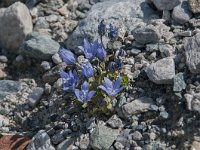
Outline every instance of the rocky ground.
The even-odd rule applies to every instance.
[[[16,2],[18,0],[1,0],[0,5],[0,119],[0,133],[18,134],[32,138],[26,150],[88,150],[92,149],[115,150],[188,150],[200,150],[200,28],[200,2],[196,0],[83,0],[23,0]],[[58,51],[60,47],[65,47],[80,55],[77,46],[82,45],[83,38],[94,39],[97,35],[97,28],[99,23],[103,18],[107,24],[111,23],[119,29],[119,40],[114,43],[113,49],[123,48],[127,54],[125,69],[130,81],[125,93],[119,97],[113,100],[113,114],[109,116],[104,115],[90,114],[82,108],[73,105],[71,95],[62,90],[62,81],[59,76],[59,71],[66,67],[59,56]]]

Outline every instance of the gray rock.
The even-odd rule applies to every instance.
[[[146,71],[147,75],[151,81],[157,84],[171,84],[173,83],[173,79],[175,75],[175,64],[173,58],[169,57],[165,58],[164,58],[148,66],[145,71]]]
[[[51,137],[51,139],[52,143],[56,145],[62,142],[64,139],[63,135],[59,132],[58,133]]]
[[[119,130],[109,128],[105,126],[99,125],[98,125],[92,133],[91,136],[91,140],[90,144],[93,149],[97,149],[98,150],[103,149],[108,150],[113,143],[116,139],[119,134]]]
[[[52,145],[50,139],[50,138],[47,133],[43,130],[40,130],[31,140],[29,144],[30,145],[28,145],[26,150],[55,150],[55,149]]]
[[[53,55],[59,51],[60,45],[56,41],[52,40],[50,36],[37,32],[33,32],[29,34],[28,34],[24,42],[23,43],[21,50],[21,53],[29,56],[30,57],[37,59],[44,60],[51,60],[52,55]]]
[[[132,139],[137,141],[141,140],[143,136],[142,135],[139,131],[135,131],[135,132],[131,134],[132,138]]]
[[[133,35],[135,39],[138,43],[143,44],[158,43],[161,38],[161,36],[158,29],[152,25],[148,25],[148,26],[139,27],[137,28],[133,31]]]
[[[192,37],[187,39],[184,45],[185,52],[186,58],[186,63],[191,73],[197,74],[195,73],[200,73],[200,45],[199,47],[200,43],[200,33],[197,33],[196,35]]]
[[[137,26],[140,24],[145,24],[142,22],[146,22],[152,18],[158,18],[158,17],[154,10],[152,10],[148,3],[145,2],[145,0],[122,0],[124,1],[118,0],[110,0],[104,2],[95,4],[88,13],[86,18],[79,23],[79,25],[73,33],[68,39],[66,43],[65,43],[67,47],[74,50],[83,43],[83,38],[89,38],[87,39],[93,40],[97,35],[97,30],[99,22],[103,19],[105,20],[106,24],[108,24],[112,23],[113,25],[114,26],[118,28],[123,29],[122,35],[124,35],[124,31],[131,31]]]
[[[174,47],[170,46],[172,45],[166,44],[160,44],[159,47],[159,49],[161,53],[161,55],[163,58],[166,57],[172,56],[175,51]]]
[[[0,80],[0,100],[2,100],[8,95],[15,94],[19,91],[28,86],[24,83],[16,81],[8,80]]]
[[[2,115],[0,115],[0,127],[3,127],[9,125],[9,119],[6,117]]]
[[[20,2],[17,2],[15,3],[6,9],[0,9],[0,47],[2,47],[6,49],[16,53],[18,49],[22,43],[24,39],[28,33],[32,32],[33,25],[32,24],[32,20],[28,9],[24,4]]]
[[[53,15],[46,16],[46,20],[51,23],[52,22],[56,22],[58,18],[58,16],[53,14]]]
[[[7,57],[2,55],[0,57],[0,62],[7,63],[8,61]]]
[[[51,68],[51,67],[50,63],[46,61],[42,61],[41,66],[42,67],[44,71],[50,70]]]
[[[192,12],[189,10],[188,1],[186,0],[182,0],[181,4],[180,4],[174,8],[172,13],[172,17],[177,23],[184,24],[188,22],[190,21],[188,20],[190,20],[192,16]]]
[[[123,143],[122,145],[120,142],[116,142],[114,145],[114,146],[117,150],[121,150],[124,149]]]
[[[31,8],[38,4],[38,3],[42,1],[43,0],[26,0],[26,3],[27,7]]]
[[[52,58],[52,59],[55,64],[59,64],[62,63],[62,59],[60,57],[58,53],[57,53],[53,55]]]
[[[69,138],[65,140],[58,145],[57,144],[56,150],[72,150],[73,145],[75,141],[73,138]]]
[[[38,87],[34,89],[33,90],[29,95],[27,101],[28,99],[28,103],[31,107],[35,107],[39,102],[44,92],[44,89],[40,87]]]
[[[180,4],[181,1],[179,0],[152,0],[154,4],[157,8],[157,9],[162,10],[171,10],[179,4]]]
[[[190,94],[185,94],[184,96],[186,99],[187,105],[186,105],[188,110],[192,111],[196,111],[196,112],[200,113],[200,94],[199,93],[197,94],[192,95]]]
[[[89,149],[89,142],[90,144],[89,134],[84,134],[86,135],[81,135],[80,138],[79,146],[81,150],[85,150]]]
[[[117,115],[113,115],[107,122],[107,124],[108,124],[113,128],[122,128],[124,126],[122,121]]]
[[[190,8],[190,9],[194,14],[199,13],[200,13],[200,6],[199,8],[200,4],[200,1],[196,0],[188,0]]]
[[[184,76],[183,73],[180,73],[176,74],[174,78],[174,82],[173,91],[178,92],[180,92],[186,88],[186,84],[184,80]]]
[[[141,97],[137,99],[136,99],[133,101],[122,106],[122,111],[125,116],[127,116],[141,113],[146,112],[151,109],[151,105],[155,104],[154,103],[152,99],[147,97]]]
[[[48,23],[44,17],[38,17],[38,18],[35,25],[34,26],[34,31],[38,31],[40,29],[48,29],[49,28],[49,24]]]

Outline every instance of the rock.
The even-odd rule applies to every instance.
[[[46,71],[47,71],[51,69],[51,64],[50,63],[46,61],[42,61],[41,66],[45,72]]]
[[[28,103],[31,107],[35,107],[39,102],[44,92],[44,89],[40,87],[38,87],[34,89],[31,93],[30,95],[29,93],[28,99]]]
[[[115,142],[114,147],[118,150],[124,149],[124,146],[119,142]]]
[[[173,91],[178,92],[180,92],[186,88],[186,84],[184,80],[184,76],[183,73],[180,73],[176,74],[174,78],[174,82]]]
[[[188,0],[190,8],[190,9],[194,14],[199,13],[200,13],[200,6],[199,8],[200,4],[199,0]]]
[[[51,23],[54,22],[56,22],[58,18],[57,15],[53,15],[55,14],[47,16],[46,15],[46,20]]]
[[[200,142],[194,141],[193,141],[191,145],[190,150],[200,150]]]
[[[58,53],[57,53],[53,55],[52,58],[52,59],[55,64],[59,64],[62,63],[62,59],[60,57]]]
[[[84,135],[81,135],[80,138],[79,146],[81,150],[85,150],[89,149],[89,145],[90,141],[89,136],[88,134]]]
[[[21,49],[21,53],[33,58],[41,60],[51,60],[52,55],[53,55],[59,51],[60,45],[55,41],[51,39],[51,37],[42,33],[37,32],[33,32],[29,34],[28,34],[24,41]]]
[[[26,3],[27,7],[32,8],[40,2],[43,0],[26,0]]]
[[[9,119],[6,117],[2,115],[0,115],[0,127],[3,127],[9,125]]]
[[[113,129],[111,129],[107,127],[102,125],[98,125],[91,134],[91,140],[90,144],[93,149],[104,149],[106,150],[110,148],[110,147],[116,139],[119,134],[119,130]]]
[[[135,131],[135,132],[131,134],[133,140],[140,141],[142,139],[142,135],[139,131]]]
[[[56,150],[72,150],[73,145],[75,141],[74,140],[73,138],[68,138],[70,139],[67,139],[60,143],[56,148]]]
[[[52,136],[51,139],[52,143],[56,145],[62,142],[64,139],[63,135],[59,132],[58,133]]]
[[[172,56],[175,51],[174,47],[170,46],[172,45],[166,44],[160,44],[159,47],[159,51],[161,52],[161,56],[164,57],[162,58]]]
[[[49,24],[48,23],[44,17],[38,17],[38,18],[34,27],[34,31],[39,31],[39,29],[49,29]]]
[[[181,0],[152,0],[154,4],[157,8],[157,9],[162,10],[171,10],[179,4],[180,4]]]
[[[62,63],[54,67],[43,75],[43,77],[42,77],[44,82],[47,83],[51,84],[58,80],[60,77],[59,73],[60,71],[65,69],[67,65],[64,63]]]
[[[188,94],[185,94],[184,96],[186,99],[187,105],[186,105],[188,110],[193,111],[198,111],[196,112],[200,113],[200,94],[196,94],[192,95]]]
[[[145,71],[146,71],[147,75],[151,81],[157,84],[171,84],[173,83],[173,79],[175,75],[175,64],[173,58],[169,57],[165,58],[164,58],[148,66]]]
[[[48,150],[46,149],[51,150],[55,150],[55,149],[52,145],[50,139],[50,138],[47,133],[43,130],[40,130],[32,139],[28,146],[26,150]]]
[[[158,43],[158,42],[161,38],[161,36],[158,29],[152,25],[147,25],[149,26],[145,26],[137,28],[133,31],[133,35],[135,39],[138,43],[143,44]]]
[[[192,37],[187,39],[184,45],[185,52],[186,58],[186,63],[190,71],[190,72],[195,74],[200,73],[200,48],[199,43],[200,45],[200,33],[197,33],[196,35]]]
[[[191,20],[192,14],[190,10],[189,11],[188,1],[186,0],[182,0],[181,4],[180,4],[174,8],[172,13],[172,17],[177,23],[184,24],[188,22],[189,22],[190,18]]]
[[[118,128],[122,128],[124,126],[122,121],[117,115],[113,115],[107,122],[107,124],[109,124],[112,128],[117,129]]]
[[[124,116],[128,116],[137,114],[141,113],[146,112],[151,109],[151,105],[155,104],[154,103],[152,99],[147,97],[141,97],[137,99],[136,99],[133,101],[122,106],[122,111],[124,115]]]
[[[0,47],[2,47],[12,52],[15,52],[15,54],[22,43],[24,39],[28,33],[32,32],[33,25],[32,24],[32,20],[28,9],[24,4],[20,2],[17,2],[15,3],[6,9],[0,9]]]
[[[91,40],[95,39],[97,36],[97,31],[99,22],[103,19],[104,19],[105,23],[109,25],[111,23],[116,27],[120,29],[124,29],[124,31],[131,31],[137,26],[141,24],[145,24],[142,22],[146,22],[152,18],[158,18],[157,14],[155,12],[149,5],[145,0],[126,0],[122,1],[118,0],[110,0],[99,3],[95,4],[88,13],[86,18],[80,22],[78,27],[76,29],[68,39],[65,44],[66,46],[67,47],[71,49],[76,50],[78,46],[82,45],[83,41],[84,40],[82,39],[87,37],[90,41]],[[126,33],[120,33],[124,35]]]
[[[24,83],[16,81],[8,80],[0,80],[0,100],[2,100],[8,95],[15,94],[19,91],[28,86]]]
[[[5,63],[9,62],[8,61],[7,57],[2,55],[0,57],[0,62]]]

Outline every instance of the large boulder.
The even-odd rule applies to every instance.
[[[190,72],[195,74],[200,73],[200,33],[196,34],[196,35],[192,37],[187,39],[184,45],[185,52],[186,56],[186,63],[190,71]]]
[[[132,31],[137,26],[143,24],[153,18],[158,18],[158,17],[155,11],[151,9],[151,8],[148,3],[143,0],[108,0],[110,1],[106,1],[95,4],[88,13],[86,18],[79,23],[79,25],[66,42],[66,46],[71,49],[76,50],[78,46],[82,45],[83,39],[84,38],[88,38],[89,40],[93,40],[97,35],[97,31],[99,22],[100,22],[103,18],[107,25],[108,24],[112,23],[115,27],[119,28],[121,33],[123,33],[123,31]]]
[[[22,43],[24,39],[28,33],[32,32],[33,27],[32,23],[32,19],[28,9],[24,4],[20,2],[17,2],[15,3],[6,9],[5,8],[1,9],[0,10],[0,47],[2,47],[12,52],[17,52],[18,49]]]
[[[150,65],[146,68],[146,71],[147,75],[151,81],[157,84],[173,84],[173,80],[175,75],[175,65],[174,61],[172,57],[166,57],[168,58],[164,58]]]
[[[51,60],[52,56],[58,52],[60,47],[59,43],[51,39],[51,37],[45,34],[37,32],[33,32],[29,34],[28,34],[25,40],[22,45],[21,49],[20,50],[21,53],[33,58],[41,60]]]
[[[171,10],[179,4],[181,3],[181,0],[152,0],[154,4],[157,8],[157,9],[162,10]]]

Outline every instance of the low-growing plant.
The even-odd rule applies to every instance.
[[[73,53],[69,50],[61,48],[59,52],[62,59],[68,66],[68,71],[61,71],[60,73],[63,83],[63,90],[73,92],[76,97],[78,103],[82,105],[82,107],[87,108],[93,113],[99,111],[97,112],[102,112],[106,114],[112,110],[112,99],[120,95],[125,88],[128,84],[128,80],[127,76],[123,72],[123,64],[125,57],[125,51],[122,49],[114,51],[113,49],[107,49],[103,42],[103,38],[109,39],[107,42],[113,44],[116,39],[117,41],[118,35],[118,31],[116,27],[115,29],[111,23],[107,29],[103,19],[98,26],[98,32],[99,36],[96,40],[91,43],[85,38],[83,42],[83,46],[79,46],[79,49],[83,52],[84,56],[80,56],[78,57]]]

